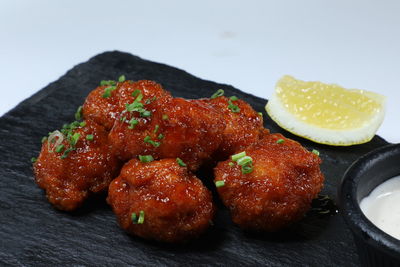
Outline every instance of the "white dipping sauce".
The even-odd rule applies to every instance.
[[[387,180],[383,183],[375,188],[371,193],[360,202],[360,207],[363,212],[368,219],[372,222],[379,228],[388,234],[396,238],[396,239],[400,239],[400,175]]]

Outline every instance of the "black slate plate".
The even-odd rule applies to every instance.
[[[79,211],[72,213],[59,212],[48,204],[42,191],[34,183],[30,162],[30,158],[38,154],[40,147],[40,138],[49,132],[72,120],[76,108],[82,103],[89,92],[103,79],[114,79],[123,73],[131,80],[150,79],[160,83],[175,96],[190,98],[208,97],[219,88],[223,88],[228,95],[235,95],[247,101],[258,111],[262,111],[265,117],[264,107],[266,100],[244,93],[230,86],[202,80],[176,68],[144,60],[126,53],[116,52],[105,52],[75,67],[62,77],[20,104],[0,119],[0,150],[2,157],[0,164],[0,265],[51,265],[60,264],[83,265],[266,265],[358,266],[359,263],[351,235],[338,214],[333,216],[323,216],[312,213],[299,223],[290,228],[275,234],[258,235],[244,232],[231,223],[227,210],[216,200],[219,208],[214,227],[198,240],[184,246],[160,244],[128,236],[118,226],[111,210],[101,196],[89,202]],[[370,143],[346,148],[318,145],[287,133],[267,118],[264,125],[273,132],[281,132],[288,137],[299,141],[309,149],[318,149],[324,162],[322,168],[327,180],[323,192],[335,200],[338,183],[345,170],[354,160],[371,150],[387,144],[384,140],[376,136]]]

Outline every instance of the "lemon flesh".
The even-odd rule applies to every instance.
[[[370,141],[383,121],[385,110],[385,97],[375,93],[363,90],[353,89],[349,90],[334,84],[327,84],[320,82],[307,82],[296,79],[290,76],[284,76],[276,84],[275,91],[265,107],[268,114],[278,125],[292,133],[318,143],[332,145],[345,146],[363,143]]]

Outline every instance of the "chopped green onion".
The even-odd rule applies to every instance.
[[[147,110],[143,110],[145,111],[141,112],[140,116],[141,114],[141,117],[150,117],[151,116],[151,112]]]
[[[219,89],[209,98],[214,99],[216,98],[224,95],[224,91],[223,89]]]
[[[252,164],[247,164],[249,165],[242,166],[242,173],[245,174],[251,173],[253,171],[253,167]]]
[[[122,117],[121,117],[120,121],[124,122],[126,120],[126,116]]]
[[[37,158],[33,157],[31,159],[31,163],[35,163],[37,160]]]
[[[71,142],[70,142],[72,146],[75,146],[77,143],[80,137],[80,134],[78,133],[74,133],[71,138]]]
[[[320,155],[320,152],[318,150],[314,149],[313,148],[312,153],[313,153],[318,156]]]
[[[86,136],[86,140],[91,141],[94,139],[94,135],[93,134],[89,134],[87,135]]]
[[[169,118],[167,114],[163,114],[162,116],[162,120],[168,120]]]
[[[176,160],[179,166],[184,167],[188,166],[179,158],[176,158]]]
[[[133,224],[137,224],[137,217],[136,213],[132,213],[131,215],[131,219]]]
[[[153,155],[140,155],[138,156],[140,161],[143,163],[147,163],[152,161],[155,159],[151,156]]]
[[[121,75],[118,79],[118,82],[124,82],[125,80],[125,75]]]
[[[230,98],[228,102],[229,106],[228,104],[228,109],[230,109],[233,113],[237,113],[240,112],[240,109],[237,105],[233,104],[232,100]]]
[[[145,102],[145,104],[149,104],[157,99],[156,96],[152,97],[151,99],[147,99]]]
[[[245,156],[246,156],[246,152],[244,151],[242,152],[241,152],[231,156],[232,161],[236,161]]]
[[[229,162],[228,165],[232,167],[234,166],[234,163],[233,162]]]
[[[278,144],[284,143],[284,139],[280,139],[275,142]]]
[[[163,134],[159,134],[158,137],[159,141],[160,140],[164,138],[164,135]]]
[[[86,121],[82,121],[79,125],[81,127],[87,126],[86,125]]]
[[[108,85],[106,86],[115,85],[116,83],[116,81],[112,80],[102,80],[100,83],[101,86],[105,86]]]
[[[225,183],[224,181],[216,181],[215,184],[217,188],[222,187],[226,184]]]
[[[142,209],[139,213],[138,223],[137,221],[138,224],[143,224],[144,223],[145,215],[144,211]]]
[[[146,136],[144,139],[144,142],[147,143],[148,143],[154,146],[154,147],[158,147],[160,146],[160,142],[158,142],[151,140],[151,137],[150,136]]]
[[[258,115],[262,117],[263,117],[263,113],[262,112],[258,112]]]
[[[41,143],[44,143],[47,139],[47,137],[45,136],[41,139]]]
[[[63,159],[67,158],[70,152],[74,150],[75,149],[71,147],[69,148],[68,149],[64,151],[63,156],[62,154],[61,159]]]
[[[230,100],[234,101],[238,100],[238,97],[234,96],[232,96],[231,95]]]
[[[143,94],[141,93],[136,97],[135,101],[138,102],[142,101],[143,97]]]
[[[158,124],[155,126],[154,133],[157,133],[159,129],[159,125]]]
[[[130,129],[134,129],[135,127],[139,122],[139,121],[134,118],[132,118],[129,122],[130,125],[127,127]]]
[[[77,120],[81,120],[82,118],[82,106],[79,106],[75,114],[75,119]]]
[[[61,153],[64,149],[64,145],[62,144],[60,145],[58,145],[55,150],[57,153]]]
[[[103,98],[107,98],[111,96],[111,92],[115,90],[117,87],[113,85],[111,86],[110,86],[104,89],[104,94],[102,96]]]
[[[246,165],[250,163],[252,163],[252,158],[248,156],[244,156],[237,160],[237,164],[240,166],[242,166]]]
[[[142,92],[138,89],[134,90],[134,92],[132,94],[133,97],[135,97]]]
[[[134,101],[134,102],[130,104],[126,104],[126,110],[129,112],[135,111],[140,112],[144,110],[143,108],[143,104],[139,102]]]

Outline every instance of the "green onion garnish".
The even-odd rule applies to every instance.
[[[245,174],[249,173],[253,171],[253,165],[252,167],[253,162],[252,158],[250,156],[246,156],[246,152],[244,151],[242,152],[241,152],[231,156],[232,161],[238,162],[237,163],[238,165],[242,167],[242,173]],[[232,166],[231,164],[230,166]]]
[[[238,97],[234,96],[232,96],[231,95],[230,100],[234,101],[238,100]]]
[[[121,75],[118,79],[118,82],[124,82],[125,80],[125,75]]]
[[[168,120],[168,118],[169,118],[167,114],[163,114],[162,116],[162,120]]]
[[[142,209],[139,213],[139,218],[137,223],[139,224],[143,224],[144,223],[145,215],[144,211]]]
[[[284,139],[280,139],[275,142],[278,144],[284,143]]]
[[[242,173],[245,174],[251,173],[253,171],[253,167],[252,164],[247,164],[249,165],[242,166]]]
[[[318,156],[320,155],[320,152],[318,150],[314,149],[313,148],[312,153],[313,153]]]
[[[154,131],[152,132],[157,133],[159,129],[159,125],[157,124],[155,127]]]
[[[144,223],[145,215],[144,211],[142,209],[139,213],[139,217],[137,217],[136,213],[132,213],[131,215],[131,219],[133,224],[142,224]]]
[[[219,89],[209,98],[214,99],[216,98],[224,95],[224,91],[223,89]]]
[[[37,160],[37,158],[33,157],[31,159],[31,163],[35,163]]]
[[[144,142],[147,143],[148,143],[154,146],[154,147],[158,147],[160,146],[160,142],[158,142],[151,140],[151,137],[150,136],[146,136],[144,139]]]
[[[64,159],[68,157],[69,153],[75,149],[76,148],[69,147],[71,148],[66,149],[61,157],[61,159]]]
[[[57,153],[61,153],[64,149],[64,145],[62,144],[60,145],[58,145],[55,150]]]
[[[47,137],[45,136],[41,139],[41,143],[44,143],[47,139]]]
[[[75,119],[79,121],[80,120],[82,119],[82,106],[79,106],[75,114]]]
[[[94,139],[94,135],[93,134],[89,134],[87,135],[86,136],[86,140],[91,141]]]
[[[110,86],[104,89],[104,94],[102,96],[103,98],[107,98],[111,96],[111,92],[115,90],[117,87],[113,85],[111,86]]]
[[[135,97],[142,92],[138,89],[137,89],[133,91],[132,96]]]
[[[139,122],[139,121],[134,118],[132,118],[129,122],[130,125],[127,127],[130,129],[134,129],[135,127]]]
[[[121,117],[120,121],[124,122],[126,120],[126,116],[122,117]]]
[[[258,115],[262,117],[263,117],[263,113],[262,112],[258,112]]]
[[[137,224],[137,217],[136,213],[132,213],[131,215],[131,219],[133,224]]]
[[[72,146],[75,146],[77,143],[80,137],[80,134],[78,133],[74,133],[71,138],[71,142],[70,142]]]
[[[140,161],[143,163],[147,163],[152,161],[155,159],[151,156],[153,155],[140,155],[138,156]]]
[[[179,158],[176,158],[176,160],[179,166],[184,167],[188,166]]]
[[[232,167],[234,166],[234,163],[233,162],[229,162],[228,165]]]
[[[160,140],[164,138],[164,135],[163,134],[159,134],[158,137],[159,141]]]
[[[231,156],[232,161],[236,161],[245,156],[246,156],[246,152],[244,151],[242,152],[241,152]]]
[[[217,188],[222,187],[226,184],[225,183],[224,181],[217,181],[216,180],[215,185]]]
[[[151,112],[147,110],[143,110],[145,111],[141,112],[140,116],[143,117],[150,117],[151,116]]]
[[[252,158],[248,156],[244,156],[237,160],[237,164],[240,166],[244,166],[250,163],[252,163]]]
[[[116,83],[116,81],[112,80],[102,80],[100,83],[101,86],[105,86],[108,85],[106,86],[115,85]]]
[[[86,121],[82,121],[79,125],[81,127],[87,126],[86,125]]]
[[[233,113],[237,113],[240,112],[240,109],[237,105],[233,104],[232,99],[229,99],[228,103],[229,105],[228,104],[228,109],[230,109]],[[236,99],[237,101],[237,98]]]

